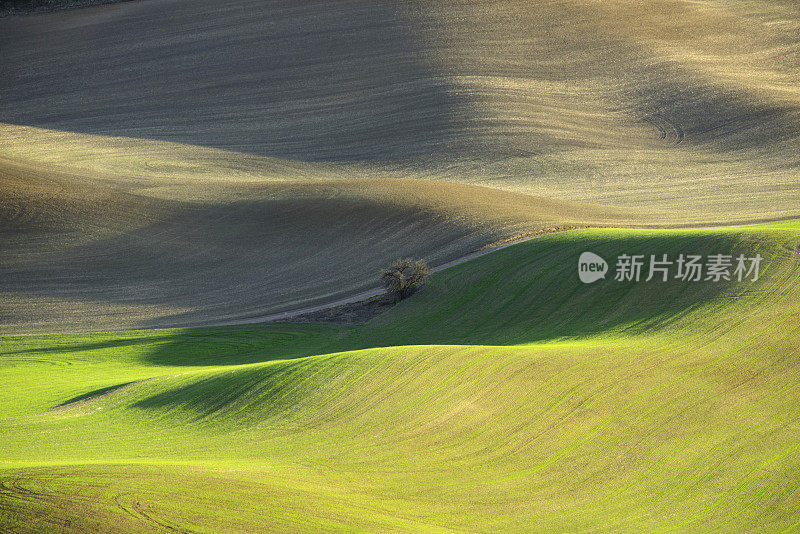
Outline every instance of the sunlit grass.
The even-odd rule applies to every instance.
[[[77,531],[110,523],[134,531],[155,520],[174,528],[208,530],[294,529],[469,530],[696,530],[757,531],[786,528],[797,520],[797,367],[800,312],[797,296],[797,231],[745,229],[708,231],[580,231],[551,236],[505,249],[437,274],[422,292],[362,327],[287,325],[2,338],[3,392],[0,398],[4,524],[32,528],[34,518]],[[724,284],[678,282],[625,284],[608,280],[585,287],[575,277],[577,255],[584,249],[607,255],[624,252],[760,252],[766,259],[759,281]]]

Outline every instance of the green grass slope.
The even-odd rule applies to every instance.
[[[504,249],[437,274],[423,292],[362,327],[292,325],[1,338],[3,388],[0,399],[0,520],[5,531],[165,530],[194,531],[306,530],[475,531],[775,531],[797,529],[799,448],[797,416],[800,236],[791,223],[756,228],[704,231],[585,230],[549,236]],[[584,286],[576,277],[577,256],[587,249],[609,258],[621,253],[760,253],[765,259],[758,282],[601,282]]]

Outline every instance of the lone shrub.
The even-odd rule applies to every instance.
[[[388,293],[394,296],[397,300],[401,300],[409,296],[419,287],[427,281],[432,271],[430,267],[421,259],[417,260],[410,258],[396,259],[389,268],[381,270],[381,279]]]

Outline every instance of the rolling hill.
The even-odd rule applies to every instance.
[[[791,2],[656,1],[645,6],[633,1],[476,2],[291,2],[151,0],[0,19],[0,264],[2,332],[70,331],[220,323],[334,301],[373,285],[376,270],[401,255],[415,255],[439,265],[496,241],[550,227],[595,226],[715,226],[797,217],[798,194],[798,13]]]
[[[99,330],[112,328],[192,325],[265,315],[329,301],[378,286],[378,270],[400,255],[422,256],[434,265],[446,263],[495,241],[547,228],[628,220],[625,210],[549,199],[466,184],[389,178],[356,169],[344,176],[341,170],[300,166],[280,161],[159,142],[96,138],[7,127],[2,144],[9,157],[0,164],[0,247],[4,252],[0,271],[1,333]],[[65,159],[85,166],[67,166]]]
[[[790,532],[800,530],[798,383],[800,292],[800,13],[792,0],[437,0],[433,1],[141,0],[0,19],[0,532],[459,531]],[[377,271],[399,256],[420,257],[439,267],[496,244],[522,241],[437,272],[423,290],[362,325],[235,323],[338,301],[377,286]],[[614,258],[622,254],[675,255],[760,254],[761,275],[740,281],[615,281]],[[589,286],[578,281],[575,263],[585,250],[609,259],[613,274]]]
[[[233,2],[152,0],[25,17],[8,17],[0,21],[0,47],[3,51],[0,111],[1,122],[71,132],[168,141],[303,162],[363,162],[386,168],[399,177],[430,178],[481,184],[567,200],[663,209],[694,219],[771,218],[796,213],[800,92],[797,87],[800,18],[793,2],[659,0],[645,4],[629,0],[560,0],[551,2],[451,0],[436,2],[306,2],[239,0]]]
[[[501,530],[586,531],[776,531],[798,527],[797,365],[799,236],[796,222],[732,230],[698,231],[588,230],[551,235],[503,249],[436,274],[423,292],[363,326],[279,325],[2,338],[4,392],[0,398],[0,434],[3,451],[0,502],[5,530],[24,532],[45,528],[79,532],[87,529],[207,531],[357,529],[403,531]],[[602,254],[757,253],[765,257],[758,280],[723,282],[601,282],[585,286],[576,277],[577,255],[585,249]]]

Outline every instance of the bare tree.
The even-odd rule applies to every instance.
[[[396,300],[401,300],[409,296],[419,287],[427,281],[432,271],[430,267],[421,259],[417,260],[410,258],[396,259],[389,268],[381,270],[381,279],[388,293],[395,296]]]

